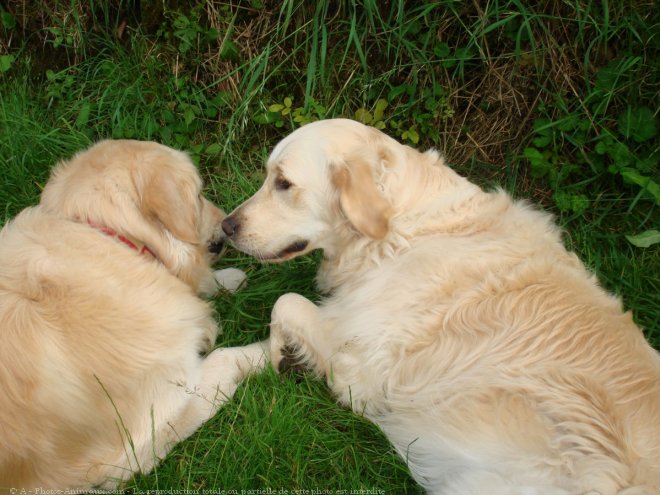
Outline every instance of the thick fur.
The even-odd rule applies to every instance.
[[[326,256],[318,274],[318,285],[328,295],[318,307],[298,294],[283,294],[272,311],[271,356],[277,370],[284,346],[299,350],[299,358],[324,377],[341,402],[377,422],[408,464],[415,479],[431,493],[451,495],[472,494],[660,494],[660,360],[617,298],[604,291],[575,255],[566,251],[552,217],[500,191],[486,192],[449,169],[435,151],[420,153],[375,130],[349,120],[329,120],[303,126],[276,146],[267,162],[267,177],[262,188],[228,217],[222,225],[238,248],[266,261],[280,261],[320,248]]]
[[[263,365],[264,355],[258,343],[244,348],[216,349],[203,359],[201,355],[212,349],[219,329],[210,308],[197,294],[216,290],[211,263],[224,237],[219,226],[225,214],[200,195],[201,181],[187,155],[158,144],[134,141],[104,141],[56,166],[37,206],[24,210],[0,232],[0,387],[3,397],[0,418],[0,492],[9,489],[88,489],[96,486],[109,487],[139,471],[146,472],[177,442],[193,433],[230,396],[246,373]],[[147,246],[153,254],[141,254],[126,243],[101,231],[98,226],[112,229],[138,247]]]

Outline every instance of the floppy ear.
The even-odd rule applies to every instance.
[[[391,213],[391,207],[377,187],[373,177],[372,168],[367,157],[360,153],[351,156],[348,162],[337,165],[332,169],[332,181],[339,192],[339,201],[341,210],[354,227],[363,234],[374,239],[383,239],[389,231],[389,220]]]
[[[196,192],[188,177],[176,177],[181,174],[156,173],[149,174],[146,178],[142,192],[142,210],[145,216],[156,219],[178,239],[191,244],[199,243],[197,228],[198,207],[199,203]]]

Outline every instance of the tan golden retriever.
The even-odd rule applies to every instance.
[[[567,252],[551,216],[510,198],[504,191],[485,192],[447,167],[435,151],[420,153],[373,129],[349,120],[330,120],[306,125],[277,144],[267,162],[267,178],[259,191],[225,219],[222,226],[236,247],[264,261],[283,261],[319,248],[325,252],[317,283],[327,296],[318,306],[297,294],[282,295],[272,311],[271,356],[275,369],[282,361],[282,348],[297,349],[298,358],[324,377],[341,402],[379,425],[411,468],[413,477],[431,493],[452,495],[541,494],[660,494],[660,360],[617,298],[605,292],[574,254]]]
[[[155,143],[132,141],[104,141],[56,166],[42,194],[40,204],[17,215],[0,233],[0,430],[0,492],[26,493],[16,489],[88,489],[95,486],[110,487],[137,472],[147,472],[174,444],[192,434],[233,393],[242,377],[265,363],[260,344],[239,348],[217,349],[202,357],[212,349],[219,329],[210,308],[197,294],[216,290],[211,263],[219,253],[224,239],[220,226],[225,214],[201,196],[202,183],[194,166],[185,154]],[[220,272],[217,278],[234,277],[236,272]]]

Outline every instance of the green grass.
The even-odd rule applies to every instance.
[[[657,20],[652,2],[638,1],[624,10],[617,2],[540,2],[533,8],[520,1],[415,3],[411,2],[241,2],[239,6],[201,0],[184,9],[182,1],[144,2],[141,24],[128,17],[128,26],[119,40],[117,16],[103,1],[75,8],[75,2],[53,2],[47,10],[37,2],[8,0],[0,25],[0,93],[0,222],[4,223],[23,208],[35,203],[52,165],[103,137],[152,139],[190,152],[206,181],[208,197],[229,211],[252,194],[263,179],[262,164],[276,142],[304,122],[318,118],[340,116],[362,119],[410,145],[440,148],[457,170],[485,187],[500,186],[555,213],[566,232],[566,241],[597,274],[605,287],[620,295],[651,342],[660,348],[660,248],[633,246],[624,236],[660,228],[659,208],[652,184],[660,183],[657,125],[658,69]],[[126,487],[137,492],[156,489],[241,489],[252,488],[328,490],[374,488],[389,493],[421,493],[377,427],[335,404],[324,384],[311,377],[278,376],[271,370],[248,380],[221,412],[192,438],[180,444],[152,474],[135,478]],[[231,250],[220,265],[242,267],[248,274],[248,286],[235,295],[221,294],[212,301],[225,328],[218,345],[239,345],[266,338],[271,308],[279,295],[292,290],[318,300],[313,281],[319,255],[279,265],[264,265]]]

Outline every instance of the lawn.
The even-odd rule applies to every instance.
[[[155,140],[190,153],[205,179],[207,197],[229,211],[255,192],[263,178],[263,162],[276,142],[301,125],[320,118],[349,117],[374,126],[412,147],[440,149],[454,168],[485,188],[501,187],[554,213],[565,231],[565,242],[597,273],[604,286],[621,297],[652,344],[660,348],[660,141],[657,130],[660,83],[660,23],[653,1],[591,2],[581,0],[522,2],[518,0],[414,2],[254,0],[239,2],[118,0],[99,2],[5,0],[0,3],[0,225],[37,200],[52,164],[105,137]],[[135,493],[168,489],[215,493],[261,488],[276,494],[315,489],[320,493],[422,493],[378,429],[358,415],[336,406],[323,383],[308,375],[280,376],[269,370],[248,380],[217,416],[175,450],[151,475],[133,478],[124,488]],[[225,330],[217,345],[238,345],[266,338],[271,307],[279,295],[292,290],[318,300],[313,281],[319,254],[279,265],[263,265],[230,249],[219,267],[238,266],[248,273],[248,286],[234,295],[222,294],[212,300]]]

